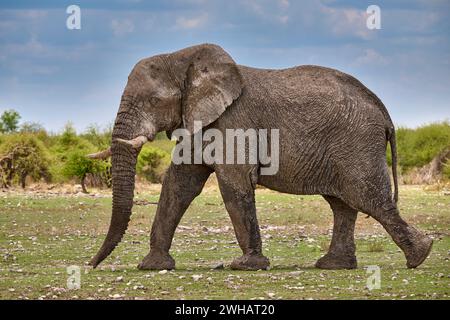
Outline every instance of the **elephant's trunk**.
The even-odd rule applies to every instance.
[[[112,183],[113,195],[112,214],[109,229],[106,237],[99,251],[90,263],[94,268],[106,258],[114,249],[119,243],[124,235],[129,223],[132,209],[135,183],[136,163],[140,148],[136,149],[122,143],[118,142],[118,139],[133,139],[135,134],[135,129],[131,130],[136,125],[136,121],[128,113],[122,114],[119,112],[113,131],[113,141],[111,149],[112,157]]]

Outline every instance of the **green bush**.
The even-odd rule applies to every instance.
[[[14,182],[20,182],[23,188],[25,186],[26,178],[29,176],[36,180],[43,178],[47,181],[50,181],[51,177],[49,170],[49,154],[43,143],[31,134],[22,133],[20,134],[16,134],[3,136],[0,146],[0,169],[1,183],[3,187],[9,186]]]
[[[111,144],[112,131],[112,127],[108,126],[105,130],[101,130],[97,125],[91,125],[79,136],[89,142],[100,150],[108,148]]]
[[[55,182],[67,182],[69,179],[69,175],[65,171],[65,167],[70,155],[75,152],[84,153],[85,155],[94,151],[95,149],[93,145],[78,136],[73,126],[69,122],[62,133],[53,137],[51,143],[50,151],[52,156],[50,169]]]
[[[87,193],[86,184],[86,179],[89,175],[96,180],[101,182],[102,185],[110,186],[110,161],[103,161],[93,160],[86,157],[87,154],[94,153],[105,147],[108,139],[108,134],[99,133],[95,127],[91,127],[84,135],[78,135],[72,124],[68,123],[65,127],[64,131],[56,138],[51,149],[53,158],[51,171],[57,182],[66,182],[75,177],[80,183],[84,192]],[[97,143],[97,146],[90,142],[88,139]]]
[[[86,153],[81,149],[76,149],[73,151],[69,152],[65,161],[62,167],[62,173],[65,177],[69,178],[78,178],[82,187],[83,193],[88,193],[86,187],[85,181],[88,174],[101,174],[109,170],[109,162],[105,161],[98,161],[90,159],[86,157]]]
[[[420,167],[429,163],[429,162],[446,148],[450,146],[450,123],[446,121],[441,123],[435,123],[423,126],[416,129],[400,128],[397,131],[397,139],[399,164],[405,172],[414,167]]]
[[[144,146],[139,155],[137,162],[137,173],[142,176],[149,181],[153,183],[158,183],[162,182],[163,176],[170,162],[170,154],[160,149],[148,145]]]

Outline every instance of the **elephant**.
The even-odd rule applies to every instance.
[[[175,262],[169,252],[177,225],[190,204],[200,193],[211,173],[215,173],[222,198],[231,220],[238,243],[243,254],[232,261],[230,267],[236,270],[252,270],[267,269],[271,263],[263,254],[255,203],[255,187],[259,185],[275,191],[297,195],[321,195],[328,202],[333,214],[334,222],[332,237],[328,252],[315,263],[316,268],[331,269],[357,269],[354,234],[357,212],[365,213],[381,224],[406,257],[406,267],[416,268],[429,256],[433,240],[401,218],[397,204],[398,200],[397,156],[394,126],[386,108],[378,97],[352,76],[326,67],[307,65],[283,69],[260,69],[236,64],[229,54],[217,44],[201,44],[170,53],[158,55],[140,60],[130,72],[113,128],[111,148],[90,156],[94,158],[112,157],[112,214],[109,229],[101,247],[90,263],[94,268],[110,254],[122,239],[129,223],[133,202],[137,157],[144,143],[152,141],[157,133],[164,132],[170,137],[174,131],[183,128],[193,135],[200,129],[215,129],[223,133],[228,129],[279,129],[279,169],[274,175],[261,175],[262,163],[225,164],[221,163],[171,163],[165,175],[150,235],[150,250],[137,267],[144,270],[175,269]],[[393,187],[386,158],[387,143],[391,146]],[[201,128],[194,126],[196,121],[201,123]]]

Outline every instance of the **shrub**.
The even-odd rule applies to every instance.
[[[70,178],[78,178],[82,187],[83,193],[88,193],[86,187],[85,181],[88,174],[101,174],[108,170],[109,170],[109,162],[103,161],[98,161],[90,159],[86,157],[86,153],[81,149],[77,149],[70,152],[67,156],[67,158],[63,165],[62,169],[62,173],[65,177]]]
[[[429,163],[435,157],[450,145],[450,124],[447,120],[441,123],[435,123],[420,127],[416,129],[400,128],[397,131],[397,140],[399,165],[406,171],[414,167],[421,167]]]
[[[53,141],[51,149],[53,157],[52,162],[51,171],[56,181],[63,182],[73,178],[78,178],[83,188],[83,192],[87,192],[86,187],[86,179],[88,175],[94,176],[104,184],[109,187],[110,186],[109,175],[110,162],[102,161],[93,161],[85,156],[99,150],[94,145],[77,133],[72,124],[68,123],[65,127],[64,131]]]
[[[112,130],[112,126],[108,126],[106,129],[102,130],[96,125],[90,125],[83,134],[80,135],[80,137],[91,143],[93,145],[99,149],[105,149],[111,145]]]
[[[142,175],[144,178],[153,183],[158,183],[162,182],[163,176],[170,162],[170,154],[160,149],[150,146],[144,146],[139,155],[137,162],[137,171],[138,175]]]
[[[20,128],[20,132],[25,133],[33,133],[46,132],[46,131],[42,124],[41,124],[37,122],[25,122],[21,124]]]
[[[1,183],[3,187],[11,186],[12,182],[15,180],[19,182],[23,188],[25,187],[26,179],[29,176],[36,180],[43,178],[48,181],[49,181],[51,177],[48,166],[49,160],[48,152],[42,142],[32,135],[23,133],[9,136],[3,139],[0,149],[0,169]]]

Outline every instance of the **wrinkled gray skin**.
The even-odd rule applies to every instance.
[[[357,212],[367,213],[382,225],[405,254],[408,267],[415,268],[423,262],[431,250],[432,240],[401,219],[397,206],[397,178],[394,170],[395,193],[393,198],[385,155],[387,142],[391,143],[395,170],[396,159],[394,126],[382,102],[356,79],[336,70],[315,66],[303,66],[280,70],[266,70],[237,65],[223,49],[215,45],[205,44],[141,60],[132,70],[123,94],[113,131],[112,156],[113,202],[111,224],[103,245],[91,262],[94,267],[107,257],[120,241],[127,228],[132,210],[136,159],[140,150],[118,142],[117,138],[130,140],[142,135],[151,140],[157,132],[166,131],[169,135],[175,128],[184,127],[193,132],[193,120],[200,120],[208,128],[215,128],[223,132],[228,128],[280,129],[280,162],[278,174],[270,176],[259,175],[259,165],[207,165],[171,164],[166,174],[151,232],[150,251],[139,265],[139,269],[172,269],[176,265],[169,252],[176,227],[191,202],[201,191],[210,174],[215,171],[226,208],[230,216],[243,255],[232,262],[231,268],[249,270],[266,269],[270,262],[262,253],[262,246],[256,213],[254,192],[256,183],[281,192],[296,194],[321,194],[329,204],[334,214],[333,234],[329,252],[317,261],[316,267],[328,269],[356,268],[354,229]]]

